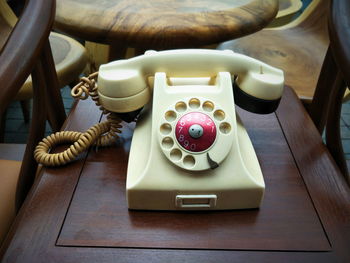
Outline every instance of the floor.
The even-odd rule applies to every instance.
[[[4,141],[6,143],[26,143],[29,127],[29,123],[24,122],[20,104],[17,100],[16,102],[11,103],[7,111],[5,132]],[[70,89],[68,86],[61,89],[61,92],[67,115],[71,108],[73,103],[73,99],[70,94]],[[45,132],[46,136],[51,134],[51,130],[49,125],[47,123]]]
[[[344,103],[342,108],[341,123],[341,134],[344,151],[348,163],[348,167],[350,167],[349,165],[350,161],[350,101],[346,103]]]

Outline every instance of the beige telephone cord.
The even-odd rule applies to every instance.
[[[46,166],[60,166],[72,161],[81,153],[88,149],[91,145],[102,146],[110,145],[116,141],[118,137],[118,133],[121,133],[120,128],[122,127],[120,124],[121,120],[116,114],[105,109],[100,104],[98,100],[97,86],[96,81],[98,75],[98,71],[86,77],[81,78],[81,82],[72,89],[71,94],[74,98],[87,99],[89,95],[100,108],[104,114],[107,114],[107,121],[95,125],[90,128],[84,133],[71,131],[65,131],[57,132],[45,138],[39,143],[34,152],[34,157],[37,162]],[[50,149],[52,149],[59,144],[66,143],[68,142],[73,142],[73,144],[66,150],[60,153],[49,153]]]

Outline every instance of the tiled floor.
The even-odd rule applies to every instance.
[[[11,103],[11,104],[7,111],[6,119],[5,138],[5,143],[26,143],[29,127],[29,123],[24,122],[20,104],[18,101]],[[73,99],[70,94],[70,88],[67,86],[61,90],[64,104],[67,114],[70,110],[73,102]],[[47,123],[46,128],[46,135],[51,134],[51,130],[49,125]]]
[[[344,103],[342,108],[341,125],[341,133],[343,146],[345,155],[347,160],[349,160],[348,162],[348,166],[350,169],[349,165],[350,161],[350,101],[346,103]]]

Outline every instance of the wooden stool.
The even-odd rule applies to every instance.
[[[296,14],[298,12],[301,10],[303,3],[299,0],[279,0],[279,10],[275,18],[268,26],[269,27],[277,27],[285,25],[291,22]]]
[[[327,49],[329,41],[327,33],[327,12],[329,8],[330,0],[314,0],[298,19],[283,27],[272,29],[265,29],[252,35],[235,40],[222,43],[218,47],[218,49],[229,49],[239,53],[242,53],[263,61],[275,67],[282,69],[285,73],[285,84],[293,88],[301,99],[309,103],[313,96],[320,71]]]
[[[61,87],[68,85],[78,80],[79,74],[81,74],[85,68],[87,64],[87,57],[85,48],[79,43],[73,39],[64,35],[52,32],[49,38],[54,60],[59,83]],[[20,90],[15,98],[15,100],[23,101],[32,98],[32,81],[30,76],[24,84]]]

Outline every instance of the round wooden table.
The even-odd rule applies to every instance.
[[[107,44],[132,47],[145,50],[152,49],[192,48],[217,43],[250,34],[263,28],[276,16],[278,9],[278,0],[176,0],[83,0],[57,0],[57,6],[55,28],[71,35],[90,41]]]

